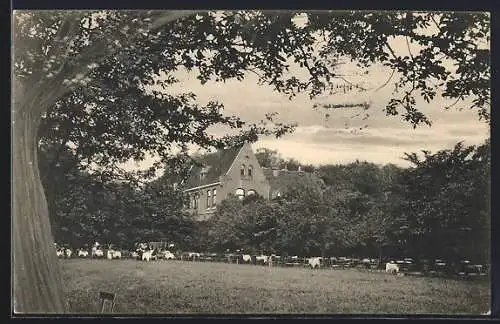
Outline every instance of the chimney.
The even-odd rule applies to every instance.
[[[217,164],[220,171],[221,172],[223,172],[222,167],[222,161],[223,153],[223,149],[217,149],[217,161],[218,159],[217,163],[219,164]]]

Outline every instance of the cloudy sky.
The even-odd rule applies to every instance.
[[[340,66],[339,71],[351,81],[362,85],[367,91],[352,90],[348,93],[340,93],[312,100],[307,95],[299,96],[291,100],[268,87],[257,85],[257,76],[250,74],[242,81],[228,81],[224,83],[210,82],[202,86],[195,74],[182,70],[175,75],[181,81],[169,90],[170,93],[193,92],[197,95],[197,102],[202,105],[212,101],[223,103],[225,107],[225,114],[240,116],[243,120],[256,121],[263,119],[266,112],[279,112],[278,121],[299,123],[294,133],[279,139],[263,137],[253,145],[254,150],[263,147],[277,150],[286,158],[293,158],[303,163],[322,164],[348,163],[357,159],[383,164],[392,163],[402,166],[409,164],[401,158],[405,152],[418,152],[425,149],[433,152],[452,147],[461,140],[466,144],[479,144],[489,137],[489,125],[483,121],[479,121],[477,113],[468,108],[467,102],[460,102],[446,110],[454,101],[445,100],[439,96],[429,104],[417,98],[418,108],[428,116],[432,122],[432,126],[422,125],[415,129],[407,122],[396,116],[385,116],[383,109],[391,97],[397,77],[396,73],[384,88],[380,88],[390,77],[392,71],[380,66],[375,66],[366,71],[361,71],[348,63]],[[329,112],[329,119],[325,120],[325,111],[314,110],[312,105],[321,103],[342,104],[362,103],[369,102],[370,108],[364,112],[361,108],[339,109]],[[400,39],[393,39],[391,45],[397,53],[408,55],[408,47],[406,42]],[[211,132],[222,136],[225,130],[214,128]],[[411,44],[410,50],[414,53],[419,50]],[[151,161],[145,161],[145,166]],[[364,119],[367,112],[369,117]]]
[[[350,93],[327,97],[312,101],[305,95],[290,100],[285,96],[275,92],[270,88],[257,85],[256,79],[251,74],[242,82],[234,81],[223,83],[210,83],[202,86],[189,73],[184,73],[178,86],[196,93],[201,104],[214,100],[224,104],[226,114],[240,116],[243,120],[257,121],[263,118],[265,113],[275,111],[279,113],[278,121],[295,122],[298,126],[295,132],[282,138],[263,138],[252,145],[254,149],[265,147],[278,150],[284,157],[292,157],[303,163],[321,164],[332,163],[343,163],[360,159],[382,164],[389,163],[408,165],[401,158],[404,152],[414,152],[424,149],[434,151],[451,147],[461,140],[468,144],[479,144],[489,136],[489,126],[484,122],[478,120],[477,113],[468,109],[466,103],[459,103],[447,110],[443,108],[450,105],[454,102],[437,99],[429,104],[423,102],[418,106],[433,122],[431,127],[423,125],[414,129],[409,123],[402,121],[401,117],[386,117],[382,109],[389,100],[393,88],[390,84],[376,92],[375,89],[386,81],[390,75],[390,71],[385,72],[381,69],[373,69],[373,74],[365,76],[372,82],[374,90],[362,92],[354,90]],[[362,108],[338,109],[327,112],[331,115],[326,119],[324,110],[313,110],[314,103],[370,103],[370,108],[364,112]],[[213,129],[215,134],[223,134],[222,130]],[[365,118],[367,112],[369,117]]]

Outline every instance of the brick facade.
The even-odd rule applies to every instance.
[[[214,153],[210,156],[217,159],[211,163],[206,163],[204,167],[193,169],[187,186],[184,193],[190,197],[190,203],[189,210],[198,214],[200,220],[207,219],[215,210],[216,205],[226,198],[231,194],[235,195],[242,194],[246,195],[254,192],[267,198],[270,194],[270,187],[262,169],[259,164],[250,144],[246,143],[240,147],[235,149],[231,152],[226,151],[222,152]],[[221,165],[214,165],[220,162],[218,157],[230,159]],[[213,169],[217,169],[217,174],[210,174]],[[204,178],[210,178],[208,182]]]
[[[250,144],[246,143],[242,146],[209,154],[200,159],[204,166],[192,168],[190,177],[184,186],[184,193],[189,197],[190,205],[185,207],[191,212],[197,214],[199,220],[207,220],[215,211],[217,205],[231,194],[243,197],[254,192],[268,199],[274,198],[285,191],[287,186],[292,186],[294,181],[312,180],[321,181],[315,175],[283,170],[274,170],[262,168],[259,164]]]

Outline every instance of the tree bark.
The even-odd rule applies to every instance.
[[[15,313],[66,313],[65,293],[62,283],[62,275],[54,244],[50,223],[47,204],[39,173],[37,157],[37,131],[43,107],[37,106],[37,98],[31,98],[23,97],[24,90],[19,81],[15,80],[13,112],[12,113],[12,165],[13,177],[12,188],[13,194],[12,241],[12,246],[13,304]]]

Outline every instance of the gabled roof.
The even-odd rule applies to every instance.
[[[240,151],[243,145],[239,145],[228,149],[218,150],[217,152],[204,155],[198,158],[197,161],[205,167],[201,167],[196,165],[191,169],[189,178],[187,180],[184,186],[184,190],[219,182],[221,176],[227,173],[233,162]],[[205,168],[206,172],[207,172],[203,179],[200,176],[200,172]]]
[[[275,192],[278,191],[282,193],[288,189],[294,186],[298,183],[302,183],[307,182],[314,183],[320,185],[323,183],[322,179],[313,173],[305,172],[282,170],[277,170],[279,175],[274,176],[272,169],[268,168],[262,168],[263,172],[269,183],[271,192]]]

